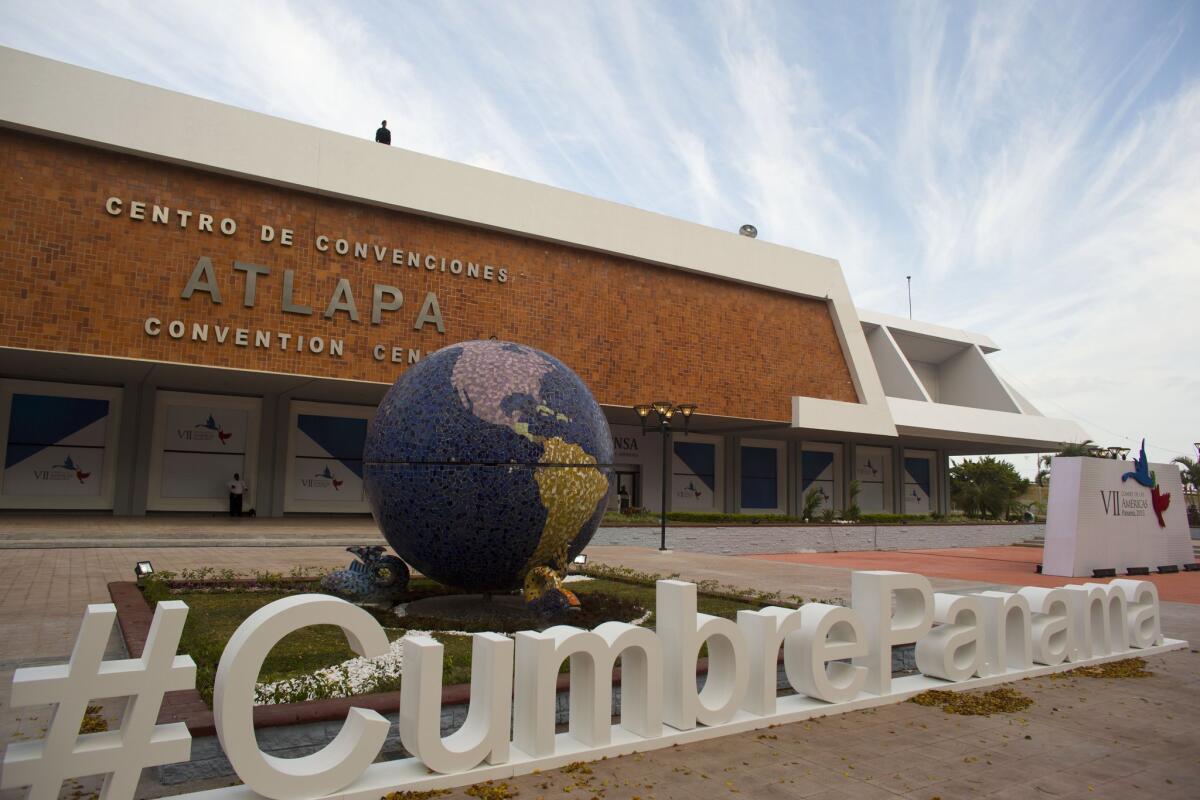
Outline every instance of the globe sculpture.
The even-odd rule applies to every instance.
[[[466,341],[437,351],[410,369],[392,386],[378,408],[364,448],[364,484],[374,517],[395,553],[423,574],[448,585],[474,592],[499,592],[520,588],[529,606],[544,613],[578,607],[578,599],[562,585],[568,563],[586,546],[601,521],[613,481],[611,434],[601,409],[579,377],[556,358],[530,347],[501,340]]]

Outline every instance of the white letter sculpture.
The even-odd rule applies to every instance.
[[[569,626],[554,626],[542,632],[521,632],[516,634],[516,682],[513,726],[514,746],[534,757],[551,756],[555,750],[556,685],[559,667],[565,658],[570,658],[569,736],[587,746],[600,748],[611,741],[612,673],[618,655],[622,661],[621,727],[647,739],[659,736],[662,730],[662,654],[658,636],[646,629],[620,622],[606,622],[589,632]]]
[[[1027,600],[1033,615],[1031,630],[1033,660],[1040,664],[1053,666],[1070,659],[1075,649],[1074,636],[1070,620],[1069,595],[1061,588],[1025,587],[1016,592]]]
[[[932,589],[928,579],[920,575],[890,571],[861,571],[852,573],[852,607],[861,617],[865,634],[871,648],[867,654],[854,659],[853,664],[867,668],[864,690],[877,695],[887,695],[891,689],[891,654],[893,646],[917,641],[931,629],[933,614]],[[895,599],[895,613],[891,612],[893,595]]]
[[[883,571],[852,574],[853,608],[821,604],[738,612],[738,622],[697,613],[696,585],[670,579],[657,582],[657,631],[610,621],[590,631],[564,626],[506,636],[475,633],[468,718],[457,732],[441,737],[442,645],[426,635],[405,637],[399,738],[414,757],[374,764],[388,731],[388,720],[374,712],[353,707],[333,741],[316,754],[291,760],[260,752],[253,727],[254,689],[262,662],[279,639],[308,625],[338,625],[358,654],[376,657],[389,651],[385,633],[366,611],[327,595],[297,595],[273,602],[249,617],[231,637],[217,670],[214,704],[217,731],[225,754],[246,785],[203,791],[174,800],[245,800],[254,792],[275,800],[375,800],[392,792],[420,792],[456,787],[628,752],[644,752],[845,711],[898,702],[930,688],[964,689],[1063,671],[1077,665],[1186,648],[1188,643],[1162,637],[1157,591],[1150,581],[1123,580],[1063,588],[1021,588],[1017,593],[935,594],[923,576]],[[151,726],[164,691],[193,685],[192,659],[173,655],[187,608],[180,602],[160,602],[142,659],[101,662],[115,611],[111,606],[90,606],[69,665],[21,669],[14,675],[13,704],[59,703],[45,741],[8,744],[0,788],[31,786],[34,800],[54,799],[64,778],[108,773],[103,800],[131,800],[141,768],[187,758],[191,741],[183,724]],[[78,736],[79,721],[90,698],[133,694],[121,732]],[[891,678],[891,648],[914,640],[921,674]],[[571,661],[568,732],[556,735],[559,669],[565,659]],[[620,658],[622,686],[619,727],[613,726],[613,668]],[[703,691],[697,691],[696,660],[707,643],[710,668]],[[781,647],[785,673],[796,694],[777,697],[778,661]]]
[[[196,668],[191,656],[175,654],[189,609],[180,601],[161,601],[157,606],[141,658],[104,661],[104,653],[118,612],[113,604],[88,605],[68,664],[17,669],[13,677],[12,707],[57,704],[44,741],[9,743],[5,751],[1,789],[30,786],[29,800],[52,800],[58,797],[64,779],[101,774],[106,775],[100,795],[103,800],[132,800],[143,767],[188,760],[192,740],[183,722],[155,725],[165,691],[194,688]],[[80,725],[92,699],[129,696],[119,731],[79,735]]]
[[[722,724],[730,720],[738,710],[748,687],[749,675],[745,637],[736,624],[723,618],[697,613],[696,585],[676,580],[657,581],[656,606],[658,632],[665,658],[663,681],[664,691],[664,721],[674,729],[689,730],[699,723],[710,726]],[[697,691],[696,666],[700,648],[708,642],[708,673],[703,691]]]
[[[982,635],[984,664],[980,675],[1002,675],[1010,669],[1023,670],[1030,668],[1033,662],[1031,637],[1032,615],[1028,600],[1019,594],[994,591],[984,591],[974,595],[979,601],[982,608]]]
[[[389,652],[388,638],[370,613],[350,603],[328,595],[306,594],[279,599],[256,611],[237,628],[222,655],[216,675],[213,706],[216,730],[223,749],[238,775],[253,790],[274,800],[310,800],[332,793],[352,783],[374,759],[383,746],[390,724],[386,718],[371,710],[352,708],[336,738],[322,750],[302,758],[282,758],[263,753],[257,745],[253,720],[255,686],[263,662],[275,644],[290,633],[311,625],[336,625],[343,630],[352,649],[361,656],[377,657]]]
[[[790,684],[799,692],[830,703],[846,702],[855,698],[865,685],[868,671],[866,667],[836,662],[847,659],[867,657],[869,650],[861,617],[852,609],[820,603],[807,603],[799,611],[801,624],[798,630],[788,636],[785,642],[785,669]]]
[[[509,733],[512,705],[513,641],[496,633],[475,633],[472,637],[471,693],[467,717],[459,730],[443,739],[441,735],[441,708],[443,645],[429,636],[408,635],[404,639],[399,727],[403,746],[430,769],[443,773],[461,772],[475,767],[486,759],[489,764],[505,763],[509,758]]]
[[[956,682],[964,680],[981,671],[983,659],[979,641],[979,621],[983,607],[978,598],[973,596],[936,593],[934,597],[934,620],[942,624],[934,628],[917,641],[915,649],[917,668],[923,674]]]

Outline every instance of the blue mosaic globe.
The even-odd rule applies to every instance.
[[[557,573],[586,546],[600,523],[613,482],[611,433],[601,409],[578,376],[557,359],[532,347],[487,339],[462,343],[440,349],[408,370],[387,392],[368,432],[364,453],[364,485],[375,518],[394,552],[420,572],[440,582],[469,591],[502,591],[520,587],[532,571],[547,567]]]

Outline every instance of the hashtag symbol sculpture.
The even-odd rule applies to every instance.
[[[103,661],[104,651],[117,615],[113,604],[89,605],[68,664],[18,669],[13,676],[11,706],[57,704],[44,740],[9,744],[5,754],[0,789],[30,786],[29,800],[53,800],[58,797],[64,779],[105,774],[101,800],[132,800],[143,767],[188,760],[192,738],[183,723],[155,725],[165,692],[195,687],[196,666],[190,656],[175,655],[188,611],[186,604],[177,600],[158,603],[141,658]],[[79,731],[90,700],[124,696],[129,698],[118,730],[80,735]]]

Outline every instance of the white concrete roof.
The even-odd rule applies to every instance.
[[[848,403],[793,396],[793,425],[810,428],[814,419],[831,432],[897,436],[896,406],[890,407],[861,324],[885,326],[894,331],[959,343],[981,354],[998,349],[987,336],[854,308],[841,268],[836,260],[482,169],[158,88],[5,48],[0,49],[0,125],[65,140],[276,185],[547,240],[827,301],[860,402]],[[1047,421],[1038,416],[1038,432],[1027,437],[1041,441]],[[1014,399],[1011,424],[1019,426],[1023,415]],[[945,432],[958,437],[971,434],[956,423]]]

